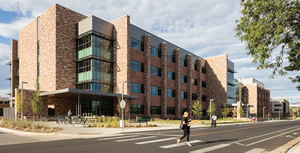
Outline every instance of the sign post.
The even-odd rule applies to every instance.
[[[120,106],[122,110],[122,119],[120,121],[120,127],[122,127],[122,131],[123,133],[124,123],[124,115],[123,111],[126,105],[125,101],[124,100],[124,83],[128,82],[127,81],[123,81],[122,84],[122,99],[120,103]]]

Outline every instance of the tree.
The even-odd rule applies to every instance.
[[[216,109],[215,104],[214,102],[211,102],[211,108],[210,110],[210,105],[209,103],[209,107],[207,111],[209,115],[216,113]],[[211,113],[210,111],[211,109]]]
[[[296,115],[293,108],[291,107],[289,107],[290,115],[290,116],[294,118],[295,116],[296,118]]]
[[[31,99],[32,109],[33,113],[37,116],[37,121],[39,117],[39,115],[40,115],[43,103],[42,102],[42,98],[40,96],[40,92],[37,85],[36,86],[36,90],[34,94],[32,101]]]
[[[17,112],[21,114],[21,116],[20,116],[23,120],[23,111],[24,99],[22,98],[23,96],[23,92],[19,92],[17,89],[16,93],[17,97],[16,96],[17,100],[16,98],[17,106]]]
[[[193,110],[192,111],[193,115],[195,115],[197,119],[197,120],[201,118],[199,117],[203,114],[202,109],[202,105],[200,100],[198,98],[193,105]]]
[[[225,103],[224,106],[222,113],[223,117],[225,117],[225,119],[228,115],[230,111],[227,105]]]
[[[240,113],[239,111],[240,114],[241,119],[244,115],[244,111],[242,106],[240,108]]]
[[[246,54],[252,56],[252,62],[259,64],[256,69],[272,69],[273,72],[271,76],[272,79],[277,72],[281,75],[285,75],[289,72],[295,72],[300,70],[300,46],[299,42],[300,30],[300,4],[298,0],[263,0],[259,1],[253,0],[241,0],[242,12],[241,10],[242,15],[240,19],[236,21],[237,23],[236,28],[235,26],[236,35],[241,41],[246,43]],[[290,77],[293,83],[300,83],[300,76],[296,76],[295,78]],[[296,87],[300,92],[300,84]]]

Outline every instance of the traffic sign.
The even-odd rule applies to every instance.
[[[123,100],[120,102],[120,106],[123,110],[125,108],[126,104],[124,100]]]

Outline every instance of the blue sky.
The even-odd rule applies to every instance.
[[[300,101],[300,92],[296,90],[296,84],[291,83],[287,77],[299,75],[299,73],[291,73],[286,76],[276,76],[275,79],[269,79],[272,70],[256,70],[255,65],[251,63],[251,58],[245,54],[245,46],[236,38],[233,30],[235,26],[235,20],[240,17],[240,5],[238,0],[213,0],[207,1],[191,0],[187,1],[175,0],[108,0],[102,0],[100,4],[98,0],[91,0],[87,1],[79,0],[66,0],[62,1],[56,0],[0,0],[0,96],[7,96],[10,87],[9,81],[4,79],[9,78],[9,66],[5,65],[9,60],[10,54],[10,39],[18,39],[18,31],[25,25],[55,3],[58,3],[77,12],[87,15],[94,15],[107,21],[111,21],[126,14],[130,15],[132,23],[177,45],[202,57],[208,57],[227,53],[229,57],[235,64],[236,73],[234,78],[249,77],[255,78],[264,83],[266,88],[271,90],[271,97],[275,99],[285,98],[293,102]]]

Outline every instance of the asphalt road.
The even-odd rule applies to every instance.
[[[0,153],[96,153],[167,153],[200,153],[204,152],[221,153],[257,153],[265,151],[271,151],[300,136],[300,120],[296,121],[287,121],[268,123],[257,123],[241,125],[233,125],[214,128],[195,128],[191,129],[191,134],[190,141],[193,146],[189,148],[186,144],[186,139],[182,140],[180,144],[176,144],[176,138],[182,134],[182,129],[174,130],[133,133],[127,133],[121,136],[95,138],[63,140],[42,142],[35,142],[31,139],[9,134],[0,133]],[[13,144],[9,141],[22,141],[25,143],[17,144]]]

